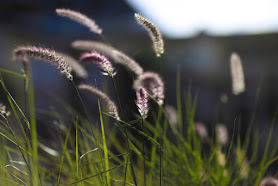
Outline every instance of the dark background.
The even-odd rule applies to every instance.
[[[255,122],[260,132],[260,149],[263,150],[271,121],[277,108],[278,96],[277,80],[278,44],[278,33],[243,36],[211,37],[201,31],[197,36],[187,39],[178,39],[172,40],[165,37],[165,54],[161,58],[162,74],[166,87],[166,104],[176,106],[176,76],[178,63],[180,67],[182,80],[181,85],[185,91],[191,83],[192,93],[198,93],[198,101],[196,113],[196,121],[202,122],[209,127],[219,122],[226,124],[231,133],[235,117],[241,118],[242,137],[248,126],[254,106],[256,91],[259,86],[261,91]],[[72,41],[80,39],[85,39],[101,41],[100,37],[88,31],[88,29],[70,20],[57,16],[55,12],[55,8],[67,8],[78,11],[95,20],[98,25],[103,29],[103,34],[112,45],[132,57],[147,70],[160,72],[160,63],[153,53],[151,40],[144,30],[137,24],[133,17],[134,11],[123,0],[86,0],[80,1],[68,0],[60,1],[2,0],[0,4],[0,67],[21,73],[21,63],[12,60],[12,51],[16,46],[29,44],[51,48],[71,55],[78,59],[81,51],[74,50],[69,46]],[[73,87],[65,77],[59,74],[57,70],[48,64],[34,60],[32,64],[32,70],[34,77],[36,100],[36,108],[54,108],[58,110],[59,106],[50,97],[54,95],[69,101],[74,105]],[[236,52],[241,56],[246,80],[246,91],[238,96],[232,95],[229,62],[231,52]],[[131,90],[132,79],[122,67],[117,66],[119,72],[116,77],[116,81],[121,97],[124,101],[124,110],[129,110],[131,104],[136,109],[134,105],[135,93]],[[23,83],[21,79],[3,73],[9,89],[20,104],[24,104]],[[108,78],[99,75],[99,70],[92,66],[86,67],[90,72],[89,79],[75,81],[95,84],[95,78],[100,89],[103,85],[112,90],[111,83]],[[219,97],[224,94],[228,96],[228,102],[222,104]],[[96,100],[89,99],[92,108],[97,105]],[[275,126],[274,137],[276,137],[278,128]]]

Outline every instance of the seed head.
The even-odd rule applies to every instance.
[[[111,62],[103,55],[102,55],[97,52],[93,51],[94,52],[87,52],[82,55],[80,60],[82,64],[83,63],[93,63],[98,65],[104,72],[101,74],[106,75],[113,77],[118,73],[114,70],[114,68]]]
[[[100,34],[102,33],[102,29],[100,29],[98,25],[96,25],[95,21],[80,13],[72,10],[66,9],[56,9],[56,13],[60,16],[66,17],[75,21],[89,28],[91,32],[98,34]]]
[[[90,93],[97,98],[100,102],[102,104],[108,109],[109,113],[110,114],[114,116],[117,120],[120,120],[119,114],[118,113],[117,108],[115,104],[107,95],[96,88],[92,86],[84,84],[82,84],[78,86],[79,89],[84,90]]]
[[[163,105],[164,101],[164,83],[161,78],[157,73],[153,72],[146,72],[144,73],[136,79],[133,85],[133,87],[135,90],[136,91],[142,87],[147,87],[147,88],[151,93],[150,95],[156,100],[159,105]]]
[[[146,18],[138,13],[136,13],[134,14],[136,21],[137,19],[137,23],[143,26],[148,32],[153,42],[153,47],[156,53],[157,57],[160,57],[164,52],[164,44],[161,32],[160,31],[156,25]]]
[[[245,85],[244,74],[241,60],[238,54],[234,53],[231,54],[230,62],[231,72],[232,80],[232,84],[233,94],[236,95],[237,95],[245,91]]]
[[[139,112],[141,116],[144,120],[147,118],[150,107],[149,109],[148,99],[149,101],[148,94],[148,93],[145,87],[143,87],[139,88],[136,92],[137,100],[135,102],[137,106]]]
[[[73,77],[70,72],[71,72],[71,68],[65,60],[53,50],[48,49],[46,48],[31,46],[23,46],[16,48],[14,51],[14,55],[16,59],[22,59],[22,57],[26,58],[27,57],[31,57],[39,59],[45,61],[50,62],[52,65],[57,66],[58,69],[61,69],[61,73],[64,74],[66,74],[67,78],[71,80],[73,79]]]
[[[113,59],[114,62],[120,64],[124,66],[138,76],[142,75],[143,74],[143,70],[141,66],[134,60],[122,52],[108,45],[101,42],[93,41],[83,41],[77,40],[79,41],[74,41],[71,46],[77,49],[90,51],[93,49],[99,52],[104,54],[110,58]]]

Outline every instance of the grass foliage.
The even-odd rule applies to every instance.
[[[60,112],[53,110],[41,110],[35,107],[35,95],[31,68],[24,68],[28,70],[23,74],[19,74],[6,69],[0,69],[1,73],[5,73],[20,79],[24,82],[26,105],[20,105],[6,87],[4,80],[0,79],[2,90],[7,97],[1,101],[8,103],[7,108],[10,112],[10,115],[1,110],[0,139],[0,185],[97,185],[227,185],[258,185],[271,164],[278,159],[277,152],[278,146],[270,147],[275,120],[275,115],[271,125],[262,158],[258,158],[259,135],[254,125],[257,105],[254,109],[246,135],[243,140],[237,134],[236,126],[240,126],[240,118],[235,118],[233,128],[228,135],[231,137],[228,144],[223,145],[216,135],[215,130],[211,129],[213,135],[205,137],[199,136],[195,129],[195,113],[197,105],[202,107],[202,103],[198,103],[198,94],[191,91],[190,87],[186,90],[181,89],[181,71],[178,67],[176,91],[177,124],[171,123],[169,116],[162,105],[157,105],[154,99],[150,101],[152,106],[149,116],[145,121],[138,116],[132,121],[126,121],[121,106],[121,101],[117,92],[116,76],[112,78],[115,93],[120,111],[121,119],[117,121],[98,102],[99,120],[93,122],[88,114],[84,98],[79,93],[74,81],[70,84],[78,97],[83,110],[77,110],[61,98],[56,97],[52,100],[56,102],[64,109]],[[38,122],[37,113],[54,118],[59,122],[50,127],[58,131],[51,143],[39,139],[37,131]],[[255,106],[258,103],[260,89],[259,87],[255,99]],[[247,151],[252,155],[247,158]],[[111,122],[113,123],[113,128],[109,127]],[[70,117],[65,117],[65,113]]]

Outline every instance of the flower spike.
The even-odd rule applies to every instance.
[[[100,102],[102,104],[108,109],[109,113],[110,114],[116,118],[118,120],[120,120],[119,114],[118,113],[117,108],[115,104],[107,95],[96,88],[92,86],[84,84],[82,84],[78,86],[79,89],[84,90],[90,93],[96,97]]]
[[[156,53],[157,57],[160,57],[164,52],[164,43],[161,32],[160,31],[156,25],[146,18],[138,13],[136,13],[134,14],[136,21],[137,19],[137,23],[141,25],[148,31],[151,38],[153,42],[153,47]]]
[[[122,52],[104,43],[95,41],[87,41],[77,40],[72,43],[72,47],[80,50],[84,50],[91,51],[92,49],[104,54],[113,60],[115,63],[120,64],[124,66],[129,70],[133,72],[135,75],[139,76],[143,74],[143,68],[134,60]]]
[[[98,25],[96,25],[95,21],[80,13],[72,10],[66,9],[56,9],[56,13],[61,16],[66,17],[75,21],[89,28],[91,32],[98,34],[102,34],[102,29],[99,28]]]
[[[98,53],[99,52],[92,51],[94,52],[87,52],[82,55],[80,60],[82,64],[83,63],[93,63],[98,65],[104,72],[101,74],[106,75],[113,77],[117,74],[117,73],[111,63],[105,56]]]
[[[164,101],[164,83],[161,78],[157,73],[153,72],[145,72],[144,74],[138,77],[135,81],[133,85],[133,87],[135,90],[136,91],[142,87],[147,87],[149,91],[150,89],[151,94],[150,95],[156,100],[159,105],[163,105]]]
[[[71,68],[67,62],[59,55],[53,50],[48,49],[46,48],[31,46],[23,46],[16,48],[14,51],[14,55],[16,59],[20,59],[30,57],[36,58],[45,61],[50,62],[52,65],[57,66],[58,69],[61,69],[61,73],[66,74],[67,78],[71,80],[73,80],[73,77],[70,72],[71,72]]]
[[[136,92],[137,100],[135,102],[137,106],[139,112],[141,116],[144,120],[147,118],[150,107],[149,109],[148,99],[149,101],[148,94],[148,93],[145,87],[143,87],[139,88]]]

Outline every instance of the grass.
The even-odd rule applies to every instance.
[[[1,78],[2,91],[6,94],[7,110],[11,111],[10,115],[1,110],[0,139],[0,185],[7,185],[134,185],[258,185],[266,174],[268,169],[278,158],[277,154],[278,144],[271,146],[276,114],[273,118],[262,158],[258,158],[259,135],[255,123],[256,112],[260,95],[261,85],[259,85],[255,97],[255,104],[245,139],[240,138],[238,127],[241,121],[239,117],[230,122],[234,123],[232,133],[228,134],[231,138],[228,144],[222,145],[214,130],[211,136],[202,137],[195,129],[195,114],[197,106],[203,106],[198,101],[198,93],[192,92],[189,85],[187,90],[181,89],[181,71],[178,66],[176,81],[177,119],[178,123],[175,125],[162,105],[157,104],[154,98],[150,99],[151,110],[146,120],[138,116],[134,116],[132,121],[128,121],[121,105],[121,101],[117,91],[118,86],[112,76],[112,81],[115,94],[119,106],[121,119],[117,119],[105,109],[100,98],[96,109],[100,112],[94,116],[99,118],[92,122],[92,116],[88,115],[89,103],[83,98],[73,80],[70,80],[81,105],[83,109],[81,111],[70,105],[61,98],[54,96],[52,101],[58,103],[62,109],[58,111],[52,110],[43,110],[35,107],[36,96],[34,92],[32,73],[30,69],[24,66],[25,74],[19,74],[9,70],[0,68],[0,71],[24,80],[25,105],[19,105],[7,88],[3,79]],[[49,126],[54,130],[50,141],[46,142],[41,139],[36,129],[39,124],[37,113],[53,118],[58,122]],[[39,144],[45,144],[48,148],[41,148]],[[130,110],[133,115],[138,115],[134,111]],[[247,156],[248,152],[252,156]]]

